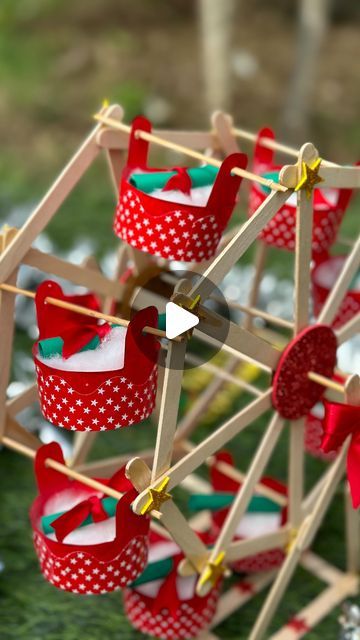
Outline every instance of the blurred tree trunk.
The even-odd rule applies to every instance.
[[[306,135],[315,86],[319,62],[319,56],[324,38],[327,31],[332,0],[299,0],[299,14],[296,56],[288,97],[285,105],[282,122],[282,131],[286,138],[298,141]]]
[[[235,0],[199,0],[199,12],[201,39],[202,61],[206,106],[208,110],[221,109],[229,109],[231,100],[231,53],[232,31],[236,4]]]

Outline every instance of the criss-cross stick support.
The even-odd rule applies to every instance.
[[[212,551],[207,565],[200,576],[197,586],[197,593],[200,595],[206,595],[210,590],[212,586],[212,581],[211,566],[215,563],[217,558],[222,557],[226,560],[226,554],[229,546],[235,534],[236,529],[248,506],[257,482],[259,481],[278,440],[283,428],[283,420],[276,412],[271,420],[260,445],[247,473],[246,478],[233,503]]]

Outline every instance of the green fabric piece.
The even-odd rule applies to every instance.
[[[266,179],[269,179],[276,183],[279,183],[279,172],[275,171],[273,172],[269,172],[262,174],[261,178],[262,177]],[[265,185],[261,185],[261,189],[268,195],[271,193],[271,189]]]
[[[38,351],[40,356],[44,358],[50,358],[56,356],[62,356],[64,342],[61,337],[55,337],[42,340],[38,342]],[[81,348],[79,352],[96,349],[100,345],[100,340],[99,336],[95,335],[88,343]]]
[[[166,330],[166,313],[162,313],[164,314],[159,314],[158,319],[158,329],[164,331]]]
[[[54,530],[51,523],[66,512],[59,512],[41,518],[41,523],[42,529],[45,534],[49,534],[54,533]],[[104,497],[101,501],[103,507],[109,518],[110,517],[114,517],[116,513],[117,503],[118,505],[118,500],[112,497]],[[89,515],[80,526],[81,527],[94,523],[91,515]]]
[[[235,498],[235,495],[230,493],[222,493],[207,494],[195,494],[190,497],[188,505],[190,510],[194,511],[207,510],[214,511],[231,506]],[[281,511],[281,507],[271,500],[263,496],[256,495],[252,497],[247,510],[247,513],[277,513]]]
[[[131,176],[130,181],[131,184],[140,190],[146,193],[150,193],[155,190],[163,188],[171,177],[178,173],[175,171],[158,171],[160,172],[142,173],[137,173]],[[190,176],[193,188],[205,186],[213,184],[218,173],[218,168],[209,165],[205,165],[207,166],[188,169],[188,175]]]
[[[173,562],[171,557],[157,561],[153,563],[148,564],[143,572],[135,581],[131,583],[130,587],[136,587],[149,582],[164,578],[169,575],[173,567]]]

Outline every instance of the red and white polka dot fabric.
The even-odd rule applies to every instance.
[[[34,345],[33,353],[36,372],[40,406],[45,419],[57,426],[74,431],[105,431],[118,429],[136,424],[147,418],[154,409],[157,390],[157,361],[159,342],[155,336],[142,333],[145,326],[157,326],[158,313],[155,307],[148,307],[138,312],[131,320],[127,329],[125,341],[125,359],[123,368],[111,371],[65,371],[49,365],[38,358],[37,344]],[[80,315],[61,309],[62,314],[53,314],[59,310],[45,303],[46,296],[65,298],[58,284],[47,280],[39,286],[36,295],[36,305],[40,339],[60,335],[67,323]]]
[[[183,577],[178,575],[178,566],[184,556],[176,544],[163,539],[152,533],[150,537],[149,563],[166,558],[172,560],[172,568],[167,576],[147,583],[126,588],[123,593],[125,613],[133,626],[141,632],[163,640],[174,640],[195,638],[201,632],[208,628],[215,614],[220,593],[222,582],[221,578],[205,597],[197,596],[195,590],[198,575]]]
[[[314,214],[312,247],[314,253],[321,253],[327,250],[334,243],[340,225],[349,203],[353,190],[345,189],[319,189],[314,190]],[[258,237],[268,245],[291,251],[295,250],[296,200],[296,195],[292,194],[288,200],[279,210],[261,232]],[[259,132],[258,139],[254,152],[253,171],[259,175],[266,173],[279,171],[282,167],[274,165],[273,160],[274,152],[262,146],[260,138],[268,138],[275,139],[273,131],[267,127]],[[260,205],[264,202],[268,195],[259,183],[252,183],[249,198],[249,216],[253,215]]]
[[[142,251],[170,260],[189,262],[199,262],[210,259],[214,255],[222,234],[231,215],[236,202],[236,196],[241,183],[241,178],[231,174],[231,169],[236,166],[244,169],[247,164],[247,157],[243,154],[232,154],[223,162],[215,181],[206,206],[198,206],[161,200],[136,188],[129,180],[132,172],[139,169],[145,172],[161,171],[157,169],[149,169],[147,165],[148,143],[134,135],[137,130],[141,130],[151,132],[151,124],[146,118],[138,117],[133,121],[129,144],[128,161],[120,183],[119,196],[114,222],[114,230],[117,235],[130,245]]]
[[[318,316],[325,302],[341,271],[345,261],[345,256],[333,256],[326,255],[320,257],[317,261],[312,273],[312,285],[314,309],[315,316]],[[360,290],[348,290],[341,303],[340,307],[332,324],[333,328],[338,328],[354,317],[360,310]]]
[[[167,640],[188,639],[194,638],[202,631],[208,627],[215,614],[219,597],[220,587],[215,587],[208,595],[201,599],[202,603],[201,609],[196,603],[196,608],[191,600],[180,603],[176,612],[175,616],[166,608],[155,614],[152,613],[152,600],[132,589],[125,589],[123,594],[125,611],[128,618],[134,627],[143,633],[147,634],[156,638]]]
[[[305,434],[305,448],[308,453],[314,457],[324,460],[329,461],[333,460],[338,453],[334,451],[326,453],[321,449],[321,445],[324,434],[324,421],[322,417],[314,412],[309,413],[306,419]]]
[[[46,459],[51,458],[65,465],[64,459],[60,446],[56,443],[51,443],[40,448],[37,453],[35,461],[35,470],[39,493],[31,508],[30,514],[35,550],[39,560],[41,570],[46,580],[57,588],[77,594],[102,594],[121,589],[138,577],[146,566],[148,551],[149,518],[142,516],[138,516],[133,513],[130,505],[137,495],[134,490],[127,491],[118,503],[115,519],[115,532],[114,539],[105,542],[86,544],[67,544],[44,534],[41,525],[41,517],[47,513],[46,506],[49,501],[59,500],[66,492],[78,492],[80,504],[84,499],[84,495],[93,496],[95,491],[80,483],[72,481],[62,474],[46,466]],[[102,479],[103,483],[113,484]]]

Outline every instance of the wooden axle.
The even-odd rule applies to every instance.
[[[136,137],[183,154],[216,167],[220,167],[222,163],[214,158],[207,156],[188,147],[171,142],[153,134],[141,130],[137,130],[134,137]],[[285,192],[289,191],[286,187],[269,179],[263,178],[253,173],[243,169],[237,168],[233,168],[232,173],[246,179],[257,182],[275,191]],[[94,115],[95,120],[114,129],[122,131],[126,133],[130,133],[132,127],[112,118],[99,113]]]

